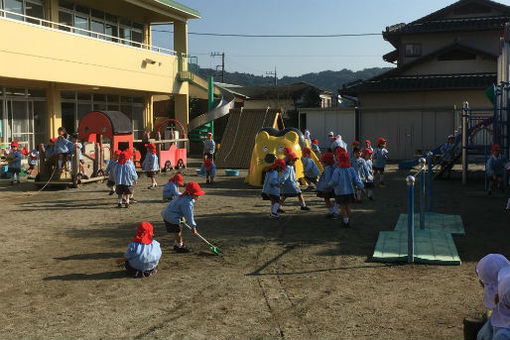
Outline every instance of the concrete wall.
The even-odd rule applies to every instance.
[[[360,94],[360,139],[371,139],[373,143],[381,136],[387,139],[391,158],[396,160],[413,158],[417,152],[426,151],[443,143],[448,135],[455,132],[457,128],[456,117],[460,112],[463,102],[467,100],[472,108],[490,108],[491,105],[483,90],[459,91],[445,91],[411,92],[366,94]]]
[[[354,108],[304,108],[299,110],[301,115],[306,115],[306,128],[311,132],[312,138],[318,139],[321,148],[327,148],[330,143],[327,137],[328,132],[332,131],[336,134],[340,134],[347,143],[349,143],[353,141],[355,137],[355,115]]]

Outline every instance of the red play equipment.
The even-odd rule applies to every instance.
[[[156,128],[156,141],[154,142],[157,146],[160,166],[161,170],[170,170],[172,167],[177,169],[186,167],[187,163],[187,151],[185,143],[189,142],[183,125],[178,121],[174,119],[168,119],[160,123]],[[172,123],[180,128],[180,135],[175,131],[173,127],[168,128]],[[178,145],[180,142],[184,142],[184,147],[179,149]],[[168,135],[162,136],[162,128],[165,127],[164,133]]]

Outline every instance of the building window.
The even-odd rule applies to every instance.
[[[417,57],[421,56],[422,52],[422,45],[418,43],[407,43],[409,44],[405,44],[405,57]]]
[[[77,28],[75,32],[81,34],[107,40],[108,41],[119,42],[116,38],[125,39],[120,41],[123,44],[140,47],[144,40],[144,25],[136,22],[94,9],[83,6],[64,0],[60,0],[59,5],[59,22],[64,25]],[[72,30],[67,27],[61,26],[59,29],[69,31]],[[14,0],[3,0],[6,1],[16,1]],[[91,31],[95,33],[85,32]]]
[[[31,23],[38,24],[41,22],[36,19],[25,18],[24,15],[41,19],[44,19],[44,0],[0,0],[0,8],[3,8],[4,10],[13,13],[5,13],[6,17],[9,18],[24,21]]]

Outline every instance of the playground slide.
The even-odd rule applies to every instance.
[[[199,116],[195,118],[190,121],[188,127],[189,131],[190,131],[205,124],[222,117],[229,113],[230,109],[234,107],[235,96],[229,91],[223,88],[219,87],[222,97],[218,105],[214,109]]]
[[[473,133],[473,131],[478,129],[482,126],[487,126],[493,123],[492,122],[493,118],[489,118],[482,121],[468,129],[468,137]],[[418,165],[418,159],[403,161],[399,163],[399,169],[410,169]],[[437,155],[441,153],[440,149],[441,149],[442,144],[431,150],[433,155]],[[458,135],[455,139],[455,147],[458,147],[461,142],[462,135]],[[420,158],[422,157],[426,158],[428,154],[423,154]],[[457,161],[458,158],[454,158],[453,162]]]

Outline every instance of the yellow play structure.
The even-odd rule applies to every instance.
[[[301,161],[302,153],[302,149],[307,145],[301,132],[294,128],[289,128],[282,130],[278,130],[271,128],[264,128],[257,133],[251,158],[249,172],[244,181],[253,186],[263,186],[263,173],[269,165],[271,165],[277,158],[284,159],[283,148],[290,147],[299,159],[295,164],[296,178],[304,178],[303,165]],[[324,171],[322,165],[316,155],[312,152],[312,158],[319,168],[320,172]]]

